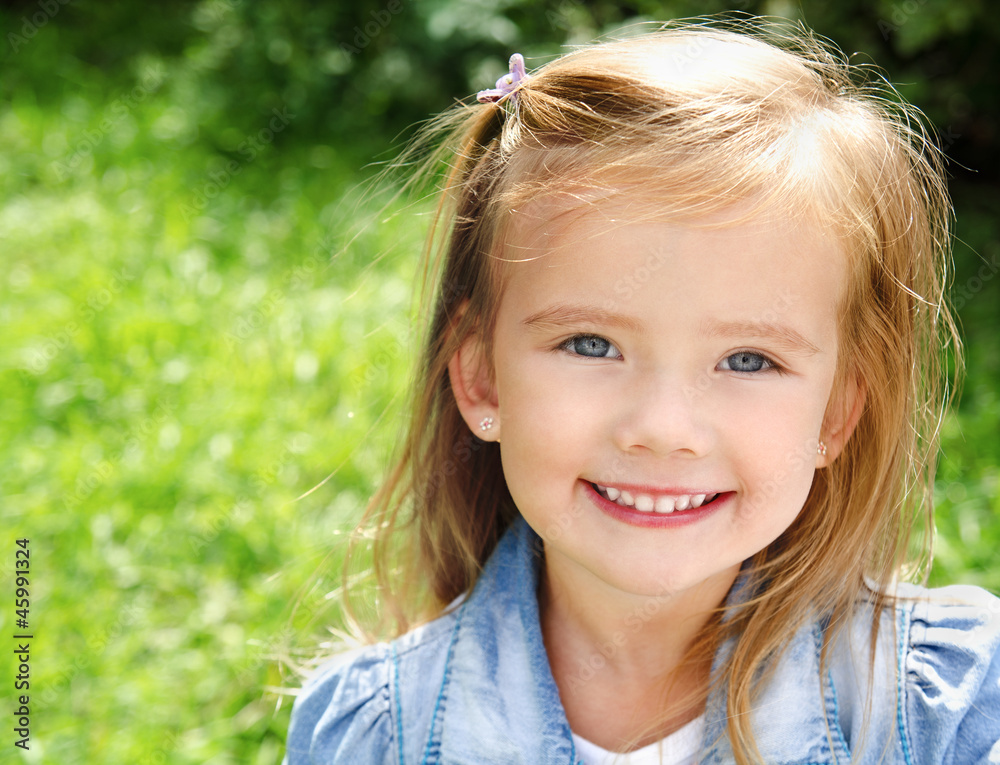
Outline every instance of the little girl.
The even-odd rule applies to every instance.
[[[687,23],[570,52],[529,75],[516,54],[509,75],[437,124],[448,136],[427,167],[450,163],[436,230],[444,232],[431,271],[437,284],[410,432],[397,466],[367,512],[383,620],[368,635],[395,638],[353,650],[324,666],[296,700],[286,763],[412,764],[557,763],[1000,763],[1000,602],[976,587],[922,588],[896,578],[928,542],[936,436],[947,388],[941,359],[956,330],[943,301],[950,210],[938,153],[925,137],[916,114],[805,32],[791,36],[755,23],[737,31],[712,23]]]

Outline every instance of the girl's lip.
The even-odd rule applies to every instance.
[[[669,513],[644,512],[612,502],[600,494],[589,481],[581,481],[590,500],[603,512],[616,520],[635,526],[650,528],[673,528],[690,524],[698,521],[713,513],[729,501],[734,492],[720,492],[714,500],[697,508]]]

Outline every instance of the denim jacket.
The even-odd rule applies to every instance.
[[[449,613],[391,642],[362,647],[330,661],[304,688],[293,709],[285,765],[372,765],[488,765],[577,765],[579,761],[542,640],[536,594],[542,559],[542,542],[520,517],[500,540],[471,595]],[[753,728],[764,762],[773,765],[952,763],[958,765],[1000,762],[1000,601],[979,588],[958,585],[931,591],[910,586],[899,591],[906,599],[881,614],[874,672],[869,672],[870,616],[863,608],[832,649],[826,678],[820,678],[819,659],[824,627],[819,620],[796,632],[754,707]],[[726,731],[724,690],[709,697],[701,763],[733,763]],[[867,688],[871,687],[870,710],[865,714]]]

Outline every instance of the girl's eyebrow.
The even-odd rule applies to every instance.
[[[791,327],[773,322],[752,320],[744,321],[712,322],[706,325],[704,332],[708,337],[752,337],[770,340],[787,352],[805,356],[809,356],[822,352],[819,348],[808,340],[800,333]]]
[[[525,318],[521,324],[534,329],[558,329],[583,325],[621,328],[641,335],[645,330],[644,325],[635,318],[591,305],[556,304],[545,308]],[[819,348],[790,326],[768,321],[748,320],[744,321],[711,322],[702,331],[707,337],[751,337],[769,340],[786,352],[807,356],[822,352]]]
[[[522,324],[530,328],[541,329],[559,328],[590,324],[599,326],[620,328],[636,333],[644,332],[644,325],[634,318],[603,309],[597,306],[556,304],[533,314],[523,320]]]

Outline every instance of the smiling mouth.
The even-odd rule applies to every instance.
[[[699,508],[712,502],[719,497],[721,493],[679,494],[662,494],[654,495],[646,493],[638,493],[620,489],[614,487],[591,483],[592,487],[604,498],[620,506],[647,513],[667,514]]]

